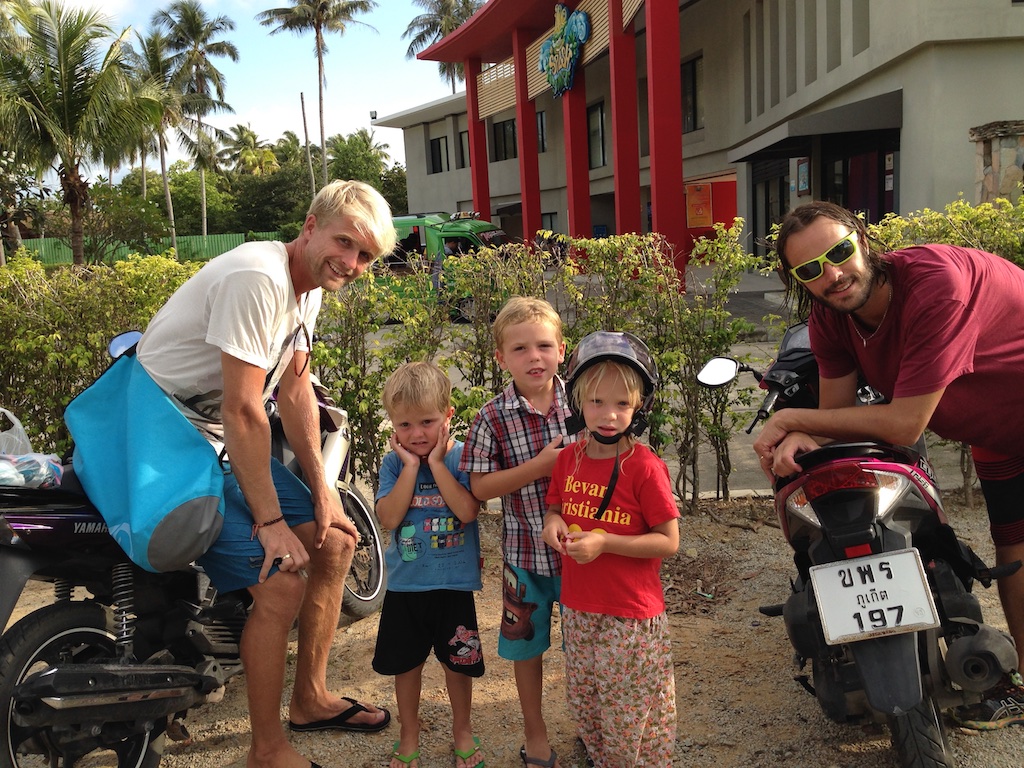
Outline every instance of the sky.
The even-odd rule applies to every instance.
[[[370,112],[375,110],[380,118],[450,95],[451,87],[438,73],[437,63],[405,58],[409,40],[401,38],[410,21],[423,11],[410,0],[377,0],[377,9],[356,18],[375,28],[352,23],[343,35],[328,34],[325,61],[325,135],[347,135],[365,127],[373,131],[376,143],[387,144],[391,160],[405,164],[402,130],[371,126]],[[223,36],[237,46],[240,60],[235,64],[225,57],[213,60],[225,79],[225,100],[235,111],[210,117],[209,122],[222,129],[248,124],[261,139],[273,144],[287,129],[304,139],[300,93],[304,94],[307,125],[311,142],[319,144],[317,66],[312,33],[300,35],[290,32],[270,33],[272,28],[262,26],[254,17],[262,11],[292,4],[286,0],[202,0],[202,4],[209,17],[226,16],[235,22],[235,29]],[[168,7],[172,0],[64,0],[64,4],[101,10],[117,33],[128,24],[142,35],[150,30],[153,11]]]

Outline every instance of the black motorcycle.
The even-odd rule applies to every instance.
[[[1021,563],[989,569],[955,534],[947,521],[933,472],[922,447],[903,447],[874,442],[831,443],[797,458],[802,470],[794,476],[776,478],[775,507],[784,533],[793,551],[797,573],[785,603],[759,609],[766,616],[782,616],[795,654],[798,682],[815,697],[827,716],[840,723],[869,718],[888,724],[900,763],[907,768],[927,766],[953,768],[954,764],[941,711],[976,701],[1017,664],[1017,654],[1011,636],[984,623],[980,605],[972,590],[975,580],[988,588],[994,579],[1016,572]],[[702,384],[713,387],[729,385],[741,371],[752,371],[767,394],[749,431],[778,408],[817,406],[817,365],[810,349],[806,325],[800,324],[786,331],[776,360],[764,374],[728,358],[712,359],[697,377]],[[867,407],[880,396],[866,386],[858,394]]]
[[[29,580],[53,584],[53,602],[27,614],[0,636],[0,768],[70,767],[89,754],[103,751],[120,768],[153,768],[160,763],[166,738],[187,738],[184,720],[189,709],[221,699],[227,681],[242,671],[238,646],[251,602],[247,590],[219,594],[198,565],[177,572],[151,573],[133,564],[109,534],[103,518],[90,503],[75,478],[73,466],[66,465],[60,486],[47,489],[0,485],[0,628],[7,625]],[[319,390],[324,464],[329,477],[338,477],[337,490],[360,536],[343,599],[343,613],[358,619],[379,610],[386,588],[382,538],[376,514],[352,484],[349,428],[346,414]],[[270,410],[275,455],[294,471],[298,471],[271,403]]]

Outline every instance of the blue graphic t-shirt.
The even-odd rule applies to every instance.
[[[391,540],[385,553],[389,590],[400,592],[419,592],[440,589],[472,591],[482,589],[478,522],[462,523],[446,505],[426,462],[420,466],[411,506],[399,527],[392,532]],[[403,468],[402,459],[392,451],[383,458],[377,500],[391,492]],[[469,474],[458,469],[464,443],[456,441],[443,460],[455,478],[469,490]]]

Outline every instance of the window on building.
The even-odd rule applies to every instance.
[[[587,108],[589,167],[595,169],[606,165],[605,136],[604,104],[601,102]]]
[[[518,157],[515,119],[512,119],[493,123],[493,140],[494,162],[512,159]]]
[[[457,168],[468,168],[471,164],[469,146],[469,135],[468,131],[459,131],[459,154],[456,160]]]
[[[449,168],[448,145],[446,136],[441,136],[430,140],[430,153],[428,173],[432,174],[437,173],[447,172]]]
[[[543,110],[536,112],[537,126],[538,153],[542,153],[546,152],[546,114]]]
[[[683,133],[704,129],[703,61],[703,56],[682,63],[681,69],[683,118]]]
[[[541,218],[541,229],[551,231],[557,231],[558,221],[558,214],[556,213],[542,213]]]

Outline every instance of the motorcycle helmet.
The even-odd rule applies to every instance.
[[[573,415],[573,424],[578,432],[585,427],[582,415],[576,404],[574,392],[582,374],[589,368],[600,362],[611,361],[626,365],[637,371],[643,384],[642,400],[635,412],[630,425],[623,433],[610,438],[593,435],[598,442],[613,444],[625,434],[640,436],[649,423],[647,417],[653,406],[655,394],[659,380],[656,364],[647,346],[639,338],[627,332],[597,331],[586,336],[576,345],[569,357],[566,373],[566,390]]]

